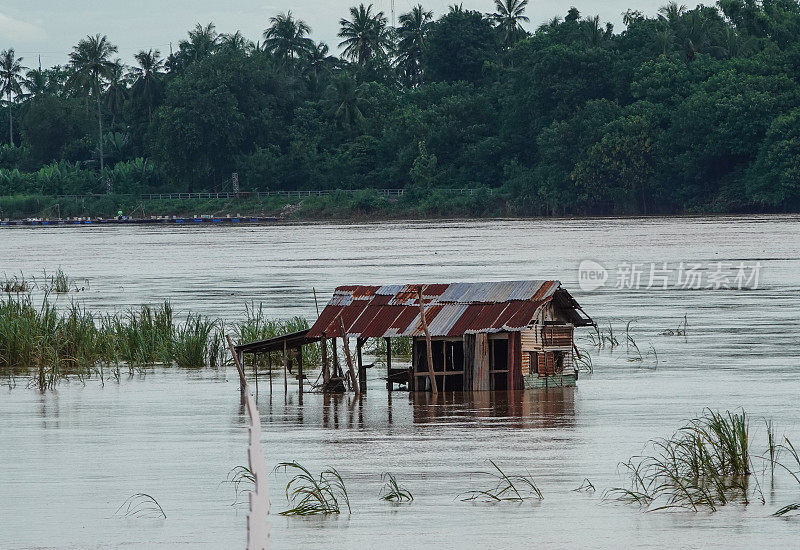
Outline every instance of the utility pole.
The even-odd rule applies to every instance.
[[[391,22],[392,28],[395,28],[395,0],[391,0]]]

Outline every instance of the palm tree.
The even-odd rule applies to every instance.
[[[0,52],[0,96],[5,95],[7,98],[9,121],[9,140],[12,147],[14,146],[13,131],[12,96],[20,95],[22,92],[22,86],[26,83],[22,71],[26,68],[21,65],[23,59],[16,57],[15,49],[11,48]]]
[[[26,80],[23,85],[27,91],[27,97],[37,98],[47,94],[50,90],[47,73],[41,69],[32,69],[26,72]]]
[[[132,92],[146,103],[148,108],[148,121],[152,122],[152,109],[160,94],[161,86],[160,76],[164,68],[164,62],[160,57],[160,51],[151,49],[147,51],[142,50],[134,56],[138,66],[134,67],[131,74],[135,79],[132,89]]]
[[[125,72],[125,67],[118,58],[113,64],[108,73],[108,85],[106,90],[105,103],[106,107],[112,115],[112,127],[114,126],[117,114],[121,111],[124,103],[129,96]]]
[[[188,40],[184,40],[179,43],[180,48],[190,60],[197,61],[202,59],[215,51],[219,41],[219,36],[216,32],[214,23],[210,23],[205,26],[198,23],[193,30],[188,32]]]
[[[417,5],[408,13],[401,15],[399,19],[400,25],[398,32],[399,40],[398,49],[399,53],[398,64],[411,87],[416,86],[422,83],[422,59],[425,43],[426,34],[430,26],[434,12],[425,10],[421,5]]]
[[[333,80],[329,88],[329,92],[331,96],[333,115],[339,126],[348,129],[355,125],[359,124],[364,120],[364,116],[361,110],[363,99],[361,95],[363,88],[356,83],[355,79],[346,74],[342,74]]]
[[[314,42],[306,36],[312,31],[305,21],[294,19],[293,14],[289,11],[270,18],[270,27],[263,32],[265,50],[269,52],[278,60],[286,65],[310,51],[314,46]]]
[[[328,45],[322,42],[314,45],[306,55],[305,62],[306,72],[311,73],[318,76],[331,70],[337,65],[338,59],[334,56],[330,54]]]
[[[528,22],[529,18],[523,15],[529,0],[495,0],[495,6],[496,12],[489,15],[496,22],[498,27],[503,33],[505,46],[510,46],[526,33],[521,26],[522,22]]]
[[[117,64],[110,60],[110,56],[117,51],[117,47],[111,44],[106,37],[98,35],[88,36],[80,41],[70,54],[70,62],[82,83],[88,84],[90,92],[95,96],[97,108],[99,133],[100,166],[101,172],[104,168],[103,145],[103,130],[101,106],[101,96],[103,81],[114,73]]]
[[[361,3],[358,8],[354,7],[350,8],[351,19],[341,18],[340,23],[341,28],[337,36],[344,39],[338,46],[344,48],[343,55],[362,67],[374,58],[385,55],[387,48],[392,45],[386,17],[383,12],[372,13],[373,5],[365,6]]]
[[[254,48],[254,44],[244,36],[238,29],[235,33],[220,35],[219,43],[222,48],[234,52],[248,52]]]
[[[674,0],[658,9],[659,16],[671,23],[676,21],[687,12],[687,6],[682,4],[680,5]]]

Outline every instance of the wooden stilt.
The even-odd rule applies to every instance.
[[[341,315],[339,315],[338,318],[341,331],[342,334],[343,346],[345,353],[351,385],[356,394],[360,394],[359,386],[349,348],[348,339],[346,335],[346,330]]]
[[[237,352],[232,340],[229,335],[225,335],[230,351],[234,359],[235,365],[236,365],[240,380],[240,395],[244,400],[245,394],[246,384],[246,380],[242,364],[240,358],[242,352]]]
[[[258,368],[257,370],[258,362],[258,358],[254,353],[253,358],[253,368],[254,372],[255,388],[255,395],[257,401],[258,395]]]
[[[322,368],[323,386],[326,389],[330,379],[330,372],[328,364],[327,347],[327,339],[325,334],[323,332],[323,337],[321,341]]]
[[[298,368],[299,394],[302,394],[304,385],[303,376],[303,366],[302,347],[298,347],[296,355],[297,356]]]
[[[367,393],[366,380],[366,370],[363,364],[362,353],[362,349],[364,340],[360,338],[357,338],[357,361],[360,391],[363,395]]]
[[[418,287],[418,297],[422,327],[425,334],[427,353],[427,364],[429,377],[431,384],[432,394],[437,395],[438,393],[438,389],[434,371],[432,345],[430,333],[427,325],[423,300],[422,287]]]
[[[272,352],[268,352],[267,355],[269,374],[269,381],[270,395],[272,394],[273,386]]]
[[[393,384],[390,379],[392,372],[392,366],[391,359],[392,361],[391,352],[391,338],[387,337],[385,338],[386,346],[387,376],[387,380],[386,387],[387,385],[387,390],[391,392],[393,388]]]
[[[288,364],[289,360],[288,355],[287,341],[284,338],[283,361],[284,387],[284,393],[286,397],[288,394]]]

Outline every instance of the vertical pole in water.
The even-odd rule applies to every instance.
[[[357,360],[359,375],[359,382],[360,390],[362,394],[367,394],[366,377],[366,370],[363,365],[362,354],[363,339],[357,337]]]
[[[341,314],[338,317],[340,328],[342,335],[343,345],[347,363],[349,376],[353,390],[356,394],[360,394],[358,379],[357,379],[349,347],[349,343],[346,335],[346,331]]]
[[[256,354],[253,354],[253,365],[255,385],[255,397],[257,401],[258,399],[258,393],[259,395],[258,386],[258,372],[257,368],[258,362],[258,358]]]
[[[271,356],[272,358],[272,352],[267,352],[268,365],[269,373],[269,377],[270,397],[272,393],[273,374],[272,363]]]
[[[330,373],[328,365],[327,348],[327,340],[324,332],[321,342],[322,364],[323,388],[327,389],[328,384],[330,379]]]
[[[418,289],[418,298],[420,310],[420,315],[423,329],[425,334],[427,353],[428,372],[433,395],[437,395],[438,391],[437,384],[434,372],[432,346],[431,337],[426,320],[425,311],[423,300],[422,288],[421,285]]]
[[[298,347],[297,350],[298,374],[299,388],[299,392],[302,397],[303,389],[303,364],[302,347]]]
[[[244,365],[244,355],[243,351],[237,351],[236,354],[237,358],[237,362],[243,373]],[[240,378],[240,393],[243,399],[244,398],[245,390],[245,382],[244,378]]]
[[[391,364],[391,338],[387,337],[386,336],[385,340],[387,348],[386,356],[387,364],[387,389],[390,393],[392,391],[391,372],[392,367]]]
[[[284,385],[284,391],[285,397],[288,396],[288,355],[287,342],[284,337],[283,358],[283,363]]]

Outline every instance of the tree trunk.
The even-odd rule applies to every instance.
[[[9,88],[8,95],[9,121],[9,135],[10,143],[11,147],[14,147],[13,134],[13,116],[11,98],[11,92]]]
[[[100,162],[100,166],[101,176],[104,169],[104,157],[103,134],[103,130],[101,109],[100,102],[99,86],[96,88],[97,92],[96,100],[97,98],[97,107],[99,130],[99,142]]]

